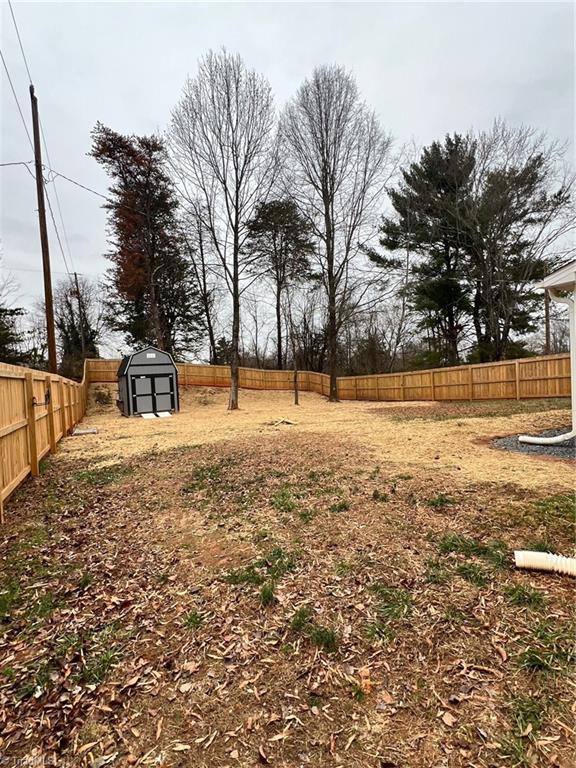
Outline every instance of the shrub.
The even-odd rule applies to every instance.
[[[101,388],[100,387],[95,389],[94,396],[95,401],[98,405],[105,406],[112,404],[112,397],[111,393],[109,389]]]

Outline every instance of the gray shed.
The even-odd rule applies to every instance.
[[[118,381],[119,399],[117,403],[122,414],[128,416],[146,413],[171,412],[179,411],[178,384],[178,378],[177,369],[172,356],[168,353],[151,346],[124,357],[117,373]]]

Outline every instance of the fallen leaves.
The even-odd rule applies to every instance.
[[[355,459],[348,439],[318,448],[319,438],[289,430],[291,436],[176,451],[141,460],[121,486],[76,493],[73,464],[57,479],[41,477],[18,509],[24,520],[29,508],[41,510],[48,491],[64,501],[52,518],[48,542],[23,555],[22,593],[33,606],[49,591],[61,601],[44,620],[32,620],[19,608],[0,645],[3,666],[12,668],[14,679],[0,678],[0,746],[19,755],[20,744],[36,743],[59,761],[74,755],[80,768],[95,765],[158,765],[301,764],[318,768],[328,764],[367,768],[386,765],[417,766],[428,734],[429,765],[440,761],[438,746],[457,764],[483,764],[482,749],[497,752],[506,721],[511,684],[502,663],[514,664],[515,634],[522,631],[527,617],[497,600],[498,578],[481,595],[465,583],[429,584],[423,570],[447,521],[416,500],[447,489],[443,479],[427,473],[409,482],[396,480],[401,464],[392,464],[372,476],[371,454]],[[278,599],[270,611],[260,608],[258,584],[229,585],[222,577],[227,568],[245,568],[276,546],[292,552],[298,539],[297,565],[275,585]],[[366,630],[375,617],[374,581],[411,593],[411,615],[392,623],[382,638],[369,638]],[[337,631],[340,644],[336,653],[328,655],[290,625],[300,607],[308,606],[317,625]],[[471,492],[449,524],[457,530],[485,523],[483,508]],[[553,747],[561,756],[572,735],[565,731],[557,743],[552,730],[537,732],[526,726],[520,735],[544,751]],[[196,493],[179,493],[191,470],[226,467],[219,479]],[[299,518],[300,508],[279,515],[269,500],[287,485],[296,504],[313,517]],[[484,730],[465,744],[458,742],[464,727],[480,720]],[[549,590],[550,609],[568,604],[556,581]],[[351,504],[347,515],[328,515],[327,508],[344,496]],[[204,618],[197,627],[184,628],[182,619],[194,611]],[[119,657],[101,674],[107,651],[117,651]],[[567,696],[561,678],[554,678],[554,696]],[[81,570],[95,575],[91,583],[78,587]],[[27,683],[31,686],[21,699],[15,693]],[[383,492],[393,495],[393,504],[382,501]],[[4,542],[3,557],[7,559],[12,544]],[[382,757],[383,742],[392,755]]]

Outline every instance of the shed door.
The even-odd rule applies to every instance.
[[[159,375],[150,375],[132,376],[133,410],[133,414],[142,413],[151,413],[155,412],[175,410],[174,377],[172,374],[161,374]]]

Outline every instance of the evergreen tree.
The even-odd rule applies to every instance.
[[[457,364],[459,357],[459,347],[470,310],[469,290],[466,281],[466,260],[470,241],[469,218],[472,202],[475,162],[475,143],[466,136],[446,136],[443,144],[436,142],[424,149],[419,160],[403,171],[400,186],[390,191],[390,198],[396,214],[394,218],[384,218],[381,229],[381,244],[388,250],[407,249],[419,255],[421,260],[413,269],[411,292],[414,308],[421,317],[420,327],[426,331],[439,362],[450,365]]]
[[[284,358],[283,339],[282,298],[290,283],[304,280],[310,273],[310,264],[309,257],[313,250],[310,227],[306,219],[299,214],[296,204],[291,199],[283,199],[260,204],[248,226],[249,232],[248,249],[253,259],[251,266],[252,271],[268,279],[273,285],[275,307],[277,367],[282,370]]]
[[[22,352],[20,348],[22,338],[17,326],[17,318],[24,314],[23,308],[10,308],[0,302],[0,362],[16,365],[24,363]]]
[[[176,217],[178,203],[166,167],[166,155],[163,141],[155,136],[123,136],[99,123],[94,130],[91,155],[103,166],[113,182],[109,189],[111,201],[104,206],[109,212],[109,232],[112,249],[108,256],[113,265],[108,274],[110,324],[113,329],[122,332],[130,345],[153,344],[173,354],[187,353],[196,349],[201,333],[200,312],[190,264],[185,257]]]

